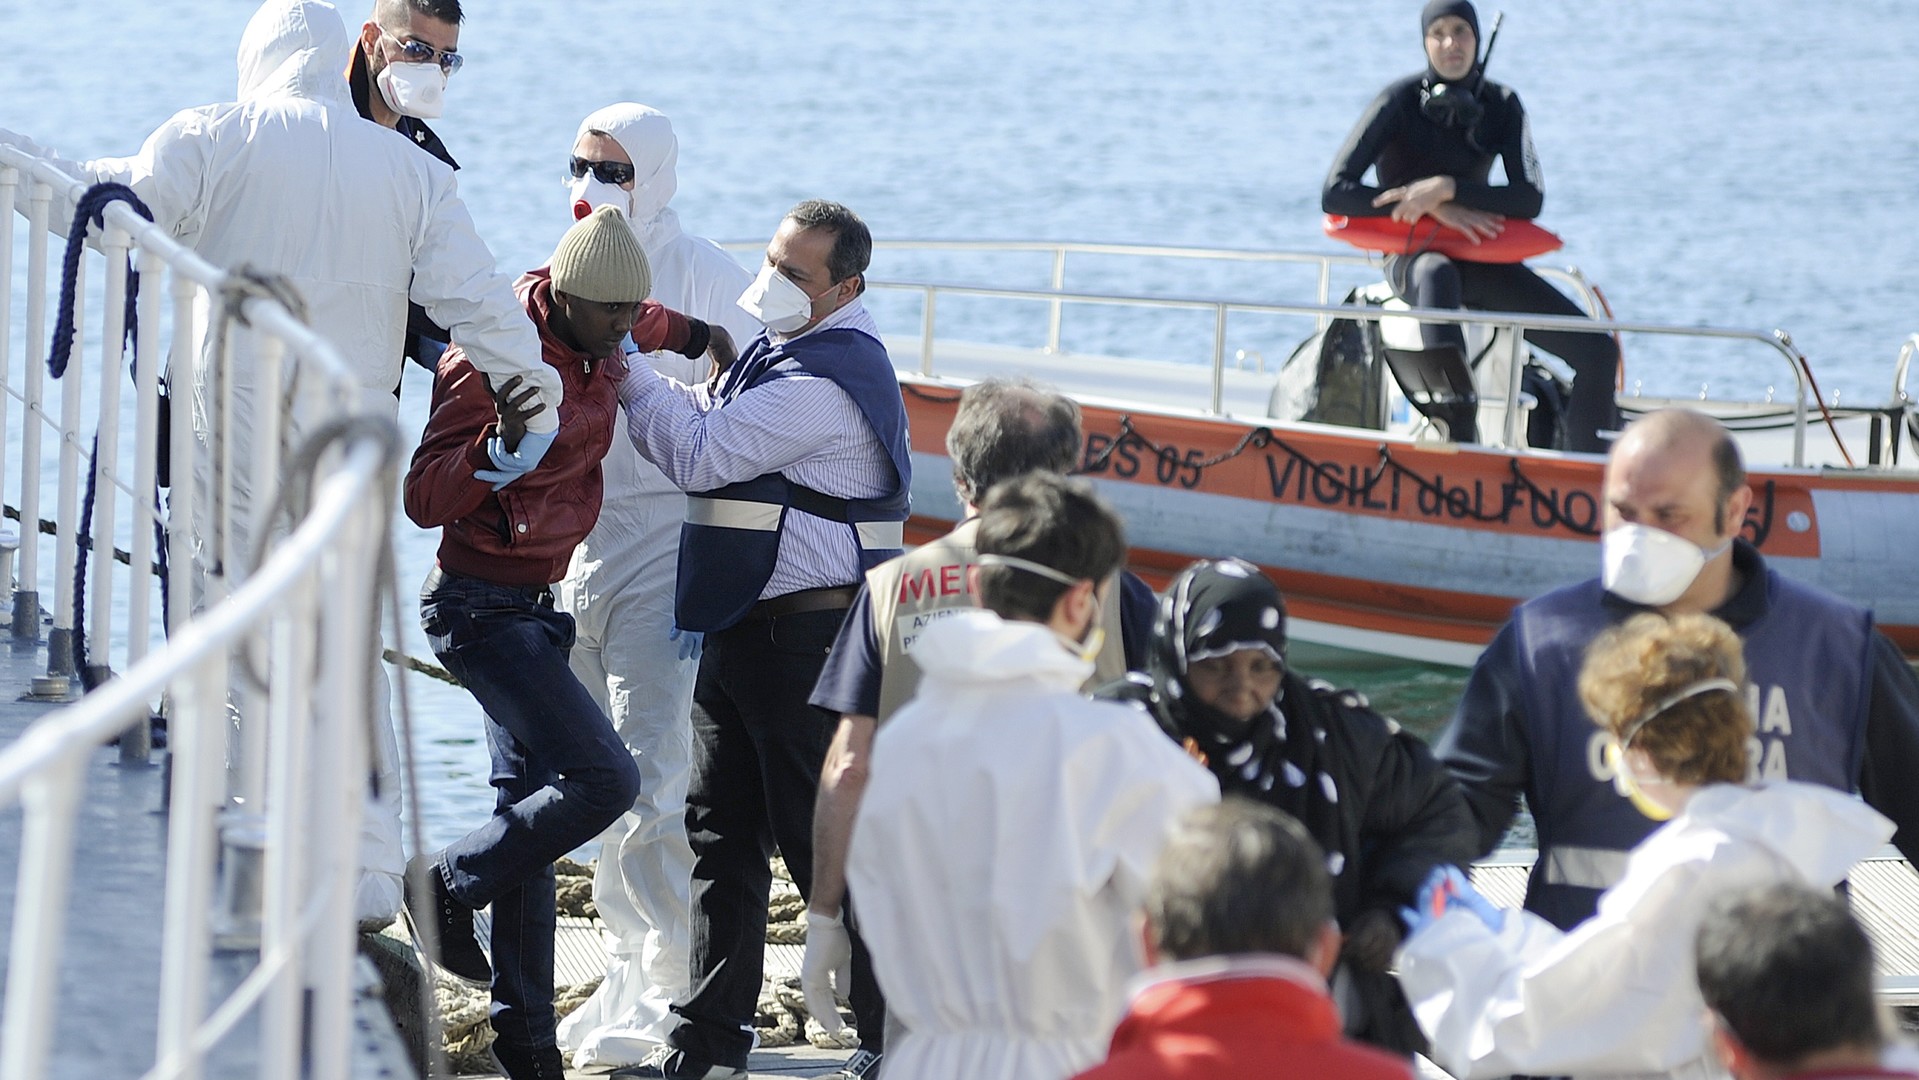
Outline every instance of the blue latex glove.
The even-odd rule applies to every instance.
[[[684,630],[676,625],[669,630],[668,640],[678,642],[678,654],[680,661],[697,660],[702,656],[704,632]]]
[[[1439,919],[1451,907],[1464,907],[1496,934],[1502,929],[1506,913],[1479,893],[1465,874],[1457,866],[1445,865],[1434,869],[1421,886],[1414,907],[1401,909],[1401,916],[1408,928],[1408,937],[1419,934]]]
[[[558,428],[545,432],[527,432],[522,436],[517,451],[509,452],[505,449],[504,440],[497,436],[487,442],[488,455],[495,468],[490,470],[475,470],[475,478],[491,484],[494,491],[499,490],[537,466],[555,441],[558,432]]]

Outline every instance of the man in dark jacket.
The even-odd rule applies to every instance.
[[[1629,851],[1656,828],[1615,786],[1616,766],[1603,752],[1605,735],[1589,718],[1575,691],[1586,649],[1597,633],[1642,611],[1709,613],[1732,626],[1742,639],[1751,679],[1746,692],[1757,727],[1751,760],[1756,779],[1798,779],[1858,793],[1900,827],[1892,841],[1911,860],[1919,849],[1919,706],[1919,682],[1895,645],[1874,628],[1871,613],[1778,573],[1743,536],[1753,499],[1735,442],[1717,420],[1677,408],[1636,421],[1616,443],[1605,473],[1602,577],[1562,588],[1520,605],[1476,663],[1452,723],[1436,742],[1436,752],[1462,784],[1478,826],[1473,856],[1492,849],[1514,818],[1522,793],[1535,821],[1539,854],[1529,880],[1525,906],[1565,930],[1594,915],[1599,894],[1620,880]]]
[[[1163,599],[1145,676],[1130,676],[1122,694],[1145,704],[1166,731],[1203,759],[1227,796],[1239,795],[1275,806],[1298,819],[1326,854],[1338,920],[1347,937],[1333,986],[1350,1035],[1410,1056],[1426,1043],[1388,968],[1402,932],[1396,913],[1414,898],[1424,877],[1437,865],[1466,862],[1473,854],[1473,821],[1458,787],[1421,740],[1369,707],[1362,696],[1301,675],[1286,665],[1285,606],[1277,588],[1252,565],[1232,559],[1196,564],[1175,577]]]
[[[424,151],[458,171],[459,165],[425,119],[440,116],[445,80],[463,65],[464,58],[457,50],[463,15],[460,0],[376,0],[372,13],[363,25],[347,74],[354,105],[360,116],[400,133]],[[430,319],[420,305],[409,303],[405,356],[431,371],[449,340],[448,332]],[[439,93],[431,93],[437,67]]]
[[[569,229],[547,268],[523,275],[516,288],[539,333],[545,361],[560,373],[565,390],[559,435],[537,470],[516,474],[501,467],[526,436],[525,421],[537,408],[515,378],[492,390],[456,346],[443,355],[429,419],[405,483],[405,510],[418,526],[443,528],[437,563],[422,593],[422,624],[439,658],[482,705],[498,795],[493,819],[410,870],[409,885],[425,876],[430,895],[408,897],[409,913],[436,926],[442,964],[456,976],[493,984],[494,1053],[509,1078],[555,1080],[562,1076],[552,992],[555,909],[553,860],[592,839],[630,807],[638,791],[639,773],[616,731],[569,669],[572,617],[554,611],[551,584],[563,577],[572,550],[596,523],[602,494],[601,463],[612,443],[622,378],[621,341],[630,332],[643,349],[700,354],[708,348],[710,328],[648,301],[650,271],[636,239],[617,210],[604,208]],[[493,905],[493,969],[474,938],[472,912]]]

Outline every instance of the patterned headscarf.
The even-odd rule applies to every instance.
[[[1338,787],[1322,760],[1326,736],[1314,696],[1301,680],[1285,670],[1285,604],[1276,586],[1248,562],[1229,559],[1197,563],[1174,578],[1161,603],[1146,671],[1152,683],[1151,711],[1171,737],[1182,744],[1190,739],[1221,783],[1222,793],[1249,796],[1294,814],[1326,850],[1329,868],[1338,875],[1347,858],[1338,848]],[[1285,672],[1276,698],[1246,722],[1202,702],[1192,693],[1187,674],[1190,663],[1251,648],[1267,651]],[[1298,700],[1291,719],[1283,705],[1291,686]]]

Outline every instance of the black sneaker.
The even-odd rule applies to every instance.
[[[860,1048],[848,1059],[841,1069],[828,1075],[826,1080],[879,1080],[880,1072],[881,1054]]]
[[[425,942],[419,932],[419,921],[430,918],[435,928],[439,954],[436,961],[443,970],[472,985],[480,987],[490,985],[493,973],[489,962],[476,939],[472,909],[454,898],[447,888],[437,858],[417,857],[409,863],[405,879],[405,907],[412,933],[424,949]],[[423,874],[427,880],[428,896],[415,895],[417,874]]]
[[[497,1039],[487,1049],[495,1065],[507,1080],[564,1080],[564,1062],[558,1047],[529,1048],[505,1043]]]
[[[746,1069],[698,1062],[687,1057],[684,1052],[662,1045],[649,1054],[641,1063],[613,1070],[610,1075],[616,1077],[664,1078],[664,1080],[748,1080]]]

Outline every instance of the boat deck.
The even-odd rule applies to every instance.
[[[90,760],[76,830],[78,841],[62,952],[57,1026],[52,1038],[52,1076],[139,1077],[153,1067],[159,1022],[161,930],[166,854],[164,752],[156,752],[153,765],[121,766],[116,748],[103,746]],[[372,1080],[411,1076],[406,1054],[378,997],[371,967],[361,966],[362,987],[356,1003],[352,1076]],[[46,672],[47,658],[43,644],[19,646],[0,638],[0,745],[8,745],[60,703],[24,699],[33,678]],[[22,812],[15,806],[0,813],[0,925],[11,928],[19,885],[14,869],[21,864]],[[257,1076],[257,1033],[250,1013],[209,1057],[206,1076]],[[256,950],[217,952],[211,970],[213,998],[224,999],[255,966]],[[5,984],[11,939],[0,947],[0,986]]]

